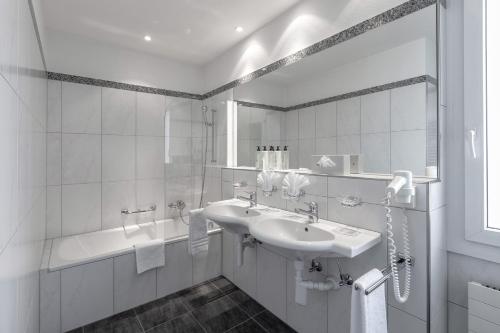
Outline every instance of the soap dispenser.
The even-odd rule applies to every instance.
[[[270,170],[274,170],[276,167],[276,156],[275,151],[273,146],[270,146],[268,154],[268,166]]]
[[[267,150],[267,146],[263,146],[263,149],[261,153],[262,159],[262,170],[267,170],[269,167],[269,153]]]
[[[262,169],[262,153],[260,147],[261,146],[255,146],[257,147],[256,154],[256,165],[255,163],[256,169]]]
[[[284,149],[281,154],[282,158],[282,169],[285,170],[289,169],[289,156],[288,145],[287,147],[285,144]]]
[[[279,144],[276,148],[275,155],[275,160],[276,162],[275,169],[279,170],[283,169],[282,164],[282,150],[281,152]]]

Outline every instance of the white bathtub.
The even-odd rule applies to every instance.
[[[159,221],[99,231],[54,239],[48,253],[45,257],[49,257],[45,268],[51,271],[55,271],[74,266],[108,258],[132,252],[134,245],[145,241],[156,239],[164,239],[166,244],[167,243],[188,239],[188,227],[178,219],[168,219]],[[209,222],[209,234],[217,232],[221,230],[216,224]]]

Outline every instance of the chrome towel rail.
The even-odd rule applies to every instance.
[[[142,210],[140,209],[134,211],[130,211],[127,209],[123,209],[121,210],[121,214],[127,215],[131,214],[135,214],[151,212],[156,211],[157,207],[155,203],[154,205],[150,206],[149,209]]]
[[[369,295],[371,293],[383,284],[390,278],[392,277],[392,273],[391,266],[389,265],[382,270],[383,277],[378,280],[365,290],[365,295]],[[398,253],[398,259],[397,263],[398,271],[401,271],[406,265],[406,261],[402,253]],[[415,258],[411,257],[410,261],[410,265],[413,266],[415,265]],[[360,290],[359,286],[355,283],[354,286],[355,290]]]

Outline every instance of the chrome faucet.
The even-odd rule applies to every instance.
[[[318,204],[313,201],[309,203],[304,203],[309,206],[309,210],[305,210],[298,208],[295,209],[295,212],[301,214],[305,215],[309,217],[308,223],[314,223],[318,222],[319,218],[319,211]]]
[[[248,196],[250,197],[246,197],[239,195],[238,194],[237,199],[247,201],[250,203],[250,208],[257,206],[257,192],[255,191],[251,191],[253,192],[244,192],[250,195]]]

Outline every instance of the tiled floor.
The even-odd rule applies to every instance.
[[[266,333],[296,332],[264,308],[258,303],[223,277],[215,279],[141,306],[114,316],[72,331],[78,333],[134,333],[138,332],[157,333],[167,332],[172,333],[196,332],[207,333]]]

